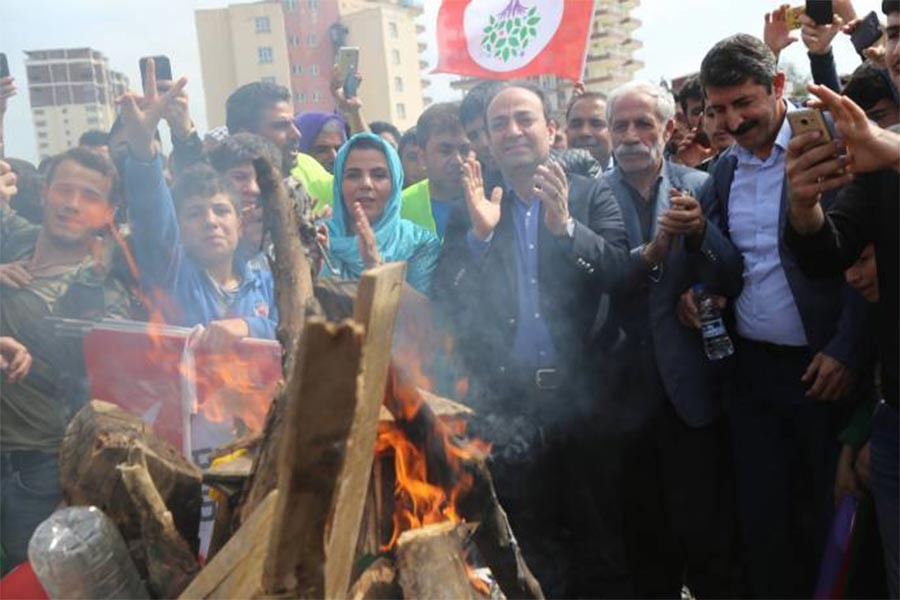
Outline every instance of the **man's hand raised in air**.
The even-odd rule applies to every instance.
[[[154,59],[147,59],[146,66],[144,96],[139,96],[129,91],[116,101],[121,107],[121,115],[123,126],[124,136],[128,143],[132,155],[139,160],[146,161],[152,160],[155,155],[153,141],[160,121],[169,104],[177,98],[188,81],[185,77],[178,79],[166,93],[161,96],[157,90]]]
[[[472,232],[478,240],[485,241],[490,237],[499,222],[501,214],[501,201],[503,193],[501,187],[495,187],[492,191],[490,199],[485,198],[484,185],[480,164],[475,158],[469,158],[463,165],[463,184],[466,203],[472,226]]]

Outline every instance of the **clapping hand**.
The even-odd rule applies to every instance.
[[[146,68],[144,88],[144,96],[139,96],[129,91],[116,101],[121,107],[121,115],[123,126],[124,136],[133,155],[140,160],[149,161],[153,159],[155,155],[153,141],[160,120],[169,103],[178,97],[188,80],[184,77],[178,79],[166,93],[161,96],[157,89],[154,59],[146,60]]]
[[[472,226],[473,233],[477,239],[484,241],[488,239],[499,222],[501,213],[502,188],[497,187],[493,189],[489,200],[485,198],[484,185],[480,164],[476,159],[469,157],[463,165],[463,186],[466,203]]]
[[[355,228],[357,235],[359,253],[366,269],[371,269],[381,264],[382,260],[377,247],[377,241],[368,219],[360,203],[354,203],[353,215],[355,220]]]
[[[701,238],[705,232],[706,222],[700,202],[688,192],[675,189],[670,189],[670,207],[660,215],[658,221],[660,230],[664,231],[672,236],[681,235],[688,237]]]
[[[568,185],[567,178],[563,169],[557,162],[551,161],[546,165],[538,165],[534,179],[534,194],[544,206],[545,224],[549,231],[556,236],[560,236],[566,233],[566,225],[570,217],[568,209]]]

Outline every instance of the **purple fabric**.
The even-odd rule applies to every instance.
[[[342,132],[346,132],[346,123],[342,117],[336,113],[316,112],[308,112],[296,115],[294,121],[301,135],[299,146],[299,152],[308,153],[318,135],[327,122],[335,120],[340,123]],[[346,142],[346,134],[344,133],[344,139]]]
[[[817,600],[824,600],[842,597],[842,587],[846,573],[849,552],[857,506],[857,499],[848,493],[842,500],[836,512],[826,546],[823,555],[816,589],[813,597]]]

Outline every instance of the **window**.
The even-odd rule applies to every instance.
[[[317,45],[317,37],[315,33],[314,32],[310,32],[307,37],[307,46],[312,47],[316,47]]]
[[[37,116],[38,115],[44,115],[45,113],[46,112],[42,109],[35,109],[34,111],[33,109],[33,114]]]
[[[313,103],[317,103],[319,102],[321,97],[319,92],[317,91],[313,91],[312,95],[312,99]]]
[[[320,69],[318,64],[314,64],[310,66],[310,72],[313,77],[318,76],[320,73]]]
[[[297,0],[284,0],[284,4],[285,8],[289,11],[294,11],[297,7]]]
[[[265,76],[261,78],[261,83],[275,84],[277,83],[276,78],[277,77],[271,76]]]
[[[292,46],[298,46],[300,45],[300,41],[299,37],[295,34],[291,34],[289,37],[289,44]]]
[[[303,71],[303,69],[301,65],[292,65],[291,70],[292,70],[292,74],[297,75],[301,75]]]
[[[313,11],[318,10],[319,6],[319,0],[308,0],[308,8]]]
[[[273,61],[273,53],[271,47],[257,47],[258,55],[258,63],[269,63]]]
[[[307,101],[307,94],[304,92],[299,92],[301,93],[297,94],[299,102],[304,103]]]
[[[396,40],[399,36],[397,24],[394,22],[389,22],[388,24],[390,37]]]
[[[398,118],[403,119],[407,118],[406,117],[406,113],[405,104],[403,103],[397,103],[396,106],[396,111]]]
[[[401,77],[395,77],[394,80],[394,87],[396,92],[403,92],[404,90],[403,81]]]
[[[48,136],[49,135],[45,132],[41,132],[37,133],[37,138],[40,139],[46,139]]]
[[[256,33],[267,33],[271,32],[271,28],[270,21],[269,17],[266,16],[262,17],[255,17],[255,29]]]
[[[395,49],[391,50],[392,63],[395,65],[399,65],[401,61],[399,51]]]
[[[46,127],[47,123],[47,121],[43,120],[39,121],[35,121],[34,124],[37,127]]]

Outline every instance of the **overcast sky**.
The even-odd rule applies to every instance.
[[[20,94],[12,99],[5,121],[7,155],[36,160],[37,152],[25,87],[24,50],[89,46],[106,54],[113,69],[125,72],[134,84],[140,82],[137,64],[141,56],[163,54],[171,56],[175,74],[188,76],[192,115],[200,130],[206,130],[201,73],[193,14],[194,9],[220,7],[234,2],[215,0],[0,0],[0,51],[8,54],[11,72],[20,83]],[[643,24],[633,35],[645,45],[636,55],[646,66],[636,76],[655,82],[696,71],[705,52],[718,40],[733,33],[744,32],[762,36],[763,14],[777,6],[778,1],[754,0],[644,0],[631,14]],[[425,38],[431,42],[426,57],[433,67],[436,60],[434,29],[440,0],[425,0]],[[848,38],[841,35],[834,45],[839,72],[850,72],[858,62]],[[459,98],[449,86],[450,75],[433,75],[429,94],[437,101]],[[784,52],[781,58],[808,72],[805,49],[799,41]],[[880,7],[880,0],[853,0],[861,16]]]

